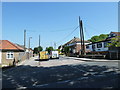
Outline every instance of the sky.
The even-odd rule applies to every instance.
[[[23,45],[24,43],[24,31],[26,28],[26,47],[28,47],[28,43],[29,37],[33,37],[30,40],[30,47],[33,48],[38,46],[39,44],[39,34],[41,38],[40,41],[41,46],[45,49],[46,47],[53,46],[54,48],[54,43],[56,43],[56,48],[60,45],[64,44],[75,37],[80,37],[79,32],[80,30],[78,26],[79,24],[78,20],[79,16],[83,22],[84,32],[85,36],[85,40],[89,40],[92,36],[97,35],[104,34],[108,34],[112,31],[114,32],[118,32],[118,3],[116,2],[3,2],[2,5],[2,39],[4,40],[8,40],[14,43],[19,43],[17,44]],[[74,29],[78,27],[76,30]]]

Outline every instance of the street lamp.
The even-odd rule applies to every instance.
[[[30,48],[30,39],[32,39],[32,37],[29,37],[29,50]]]

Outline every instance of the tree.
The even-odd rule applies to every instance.
[[[89,40],[89,41],[94,42],[96,42],[104,40],[108,37],[108,34],[101,34],[98,36],[94,36],[90,39]]]
[[[111,46],[116,47],[120,47],[120,36],[116,36],[118,37],[115,37],[111,39],[111,43],[108,43],[108,47],[113,47]]]
[[[38,48],[38,51],[42,51],[43,49],[40,45]]]
[[[65,54],[69,53],[69,46],[65,46],[67,47],[64,47],[64,50]]]
[[[95,42],[99,41],[99,36],[94,36],[88,41]]]
[[[38,53],[38,49],[39,48],[35,47],[33,53],[36,54]]]
[[[53,47],[46,47],[46,50],[44,51],[48,51],[49,55],[51,53],[49,52],[54,50]]]
[[[40,50],[41,52],[43,49],[40,45],[39,47],[35,47],[33,52],[34,54],[38,54]]]
[[[101,41],[107,38],[108,36],[108,34],[102,34],[100,35],[99,36],[99,41]]]

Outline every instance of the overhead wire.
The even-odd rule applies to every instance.
[[[75,29],[62,39],[61,40],[57,42],[57,44],[64,40],[68,37],[75,31],[76,31],[79,26],[78,25]]]
[[[72,29],[74,28],[66,28],[68,29],[63,29],[59,30],[61,29],[57,30],[49,30],[37,31],[33,30],[35,31],[31,30],[27,30],[27,32],[38,32],[36,33],[41,32],[54,32],[67,31]]]

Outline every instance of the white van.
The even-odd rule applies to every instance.
[[[59,59],[59,55],[58,51],[51,51],[50,54],[50,58],[53,58],[51,59],[55,58]]]

